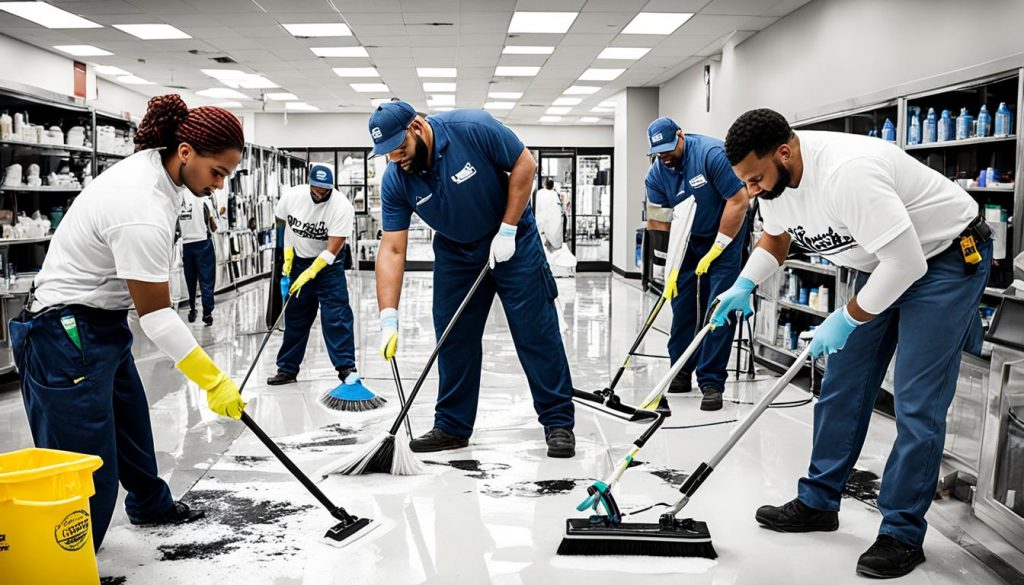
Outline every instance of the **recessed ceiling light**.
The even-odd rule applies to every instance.
[[[285,103],[285,111],[319,111],[319,108],[310,104],[303,102],[290,101]]]
[[[455,96],[451,94],[437,94],[435,95],[430,95],[428,98],[428,105],[455,106]]]
[[[113,53],[91,45],[58,45],[53,47],[58,50],[74,56],[108,56],[113,55]]]
[[[295,94],[286,92],[277,92],[273,93],[266,93],[265,96],[268,100],[275,101],[288,101],[297,100],[298,98]]]
[[[144,40],[160,40],[189,39],[193,37],[173,26],[165,24],[114,24],[113,27],[126,33]]]
[[[605,100],[598,104],[599,107],[605,108],[609,108],[613,109],[617,106],[617,102],[614,100]]]
[[[590,112],[595,113],[614,113],[616,109],[607,107],[595,106],[597,107],[591,108]]]
[[[578,119],[576,123],[586,123],[591,124],[600,122],[602,118],[590,116],[585,116]]]
[[[601,87],[597,86],[591,86],[573,85],[566,89],[563,93],[566,95],[590,95],[600,91]]]
[[[578,12],[525,12],[515,11],[513,15],[507,33],[552,33],[563,34],[567,32],[577,17]]]
[[[1,2],[0,6],[1,10],[31,21],[50,29],[102,28],[102,25],[88,20],[44,2]]]
[[[632,48],[611,47],[603,49],[597,58],[600,59],[629,60],[634,60],[639,59],[648,53],[651,49],[647,48]]]
[[[134,75],[128,75],[122,76],[116,78],[118,82],[125,84],[134,85],[155,85],[155,83],[149,81]]]
[[[375,67],[350,67],[348,68],[333,68],[334,73],[340,77],[379,77],[379,73]]]
[[[580,104],[583,100],[580,98],[559,97],[551,104],[554,106],[574,106]]]
[[[549,46],[504,46],[502,53],[505,54],[533,55],[549,55],[553,53],[555,47]]]
[[[241,103],[236,101],[226,101],[224,102],[220,102],[214,105],[219,107],[226,108],[240,108],[244,106]]]
[[[124,76],[131,75],[129,72],[122,69],[114,66],[104,65],[93,65],[94,69],[96,73],[101,75],[120,76]]]
[[[510,110],[514,108],[516,104],[515,102],[488,102],[484,104],[484,108],[490,110]]]
[[[535,76],[539,73],[540,67],[530,66],[497,66],[495,70],[495,76],[498,77],[508,76],[509,77],[518,76],[522,77]]]
[[[673,32],[692,17],[693,13],[648,13],[642,12],[637,14],[629,24],[619,34],[663,35],[667,35]]]
[[[342,23],[305,23],[301,24],[283,24],[282,26],[292,35],[298,37],[346,37],[352,35],[351,31],[347,25]]]
[[[194,92],[200,96],[213,98],[246,100],[251,99],[246,95],[233,89],[221,87],[215,87]]]
[[[496,91],[494,92],[489,92],[488,97],[496,99],[509,99],[516,100],[522,97],[523,92],[504,92]]]
[[[546,115],[540,117],[539,120],[540,123],[551,123],[558,122],[562,120],[561,116]]]
[[[224,84],[234,88],[255,89],[267,89],[280,87],[277,84],[266,78],[261,75],[255,74],[236,80],[221,80]]]
[[[457,68],[417,68],[417,73],[420,78],[453,78],[457,77]]]
[[[615,69],[589,68],[578,78],[581,80],[604,81],[610,81],[615,79],[623,73],[626,69]]]
[[[452,82],[427,82],[422,84],[424,92],[456,92],[456,83]]]
[[[350,86],[354,91],[362,93],[385,93],[390,91],[387,85],[383,83],[351,83]]]
[[[567,114],[571,111],[572,107],[550,107],[544,112],[548,115],[562,115]]]
[[[319,57],[367,57],[369,56],[365,48],[361,46],[353,46],[351,47],[313,47],[309,49],[313,54]]]

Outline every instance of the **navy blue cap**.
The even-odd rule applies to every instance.
[[[676,133],[680,128],[673,120],[667,117],[661,117],[652,122],[648,128],[648,136],[650,147],[648,154],[657,154],[673,150],[677,144],[677,138]]]
[[[416,110],[406,102],[397,100],[380,104],[370,117],[368,126],[374,145],[371,156],[383,155],[389,153],[402,145],[405,137],[405,132],[416,116]]]
[[[335,186],[333,165],[326,163],[318,163],[310,164],[310,175],[309,184],[314,187],[333,189]]]

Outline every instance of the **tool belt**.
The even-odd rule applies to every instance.
[[[964,262],[965,274],[973,274],[981,263],[983,259],[977,247],[992,238],[992,231],[983,217],[979,215],[955,238],[947,250],[935,257],[937,257],[953,250],[958,250]]]

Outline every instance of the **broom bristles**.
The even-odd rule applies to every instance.
[[[394,437],[386,432],[364,444],[362,448],[354,452],[347,457],[336,463],[330,464],[322,468],[318,473],[324,478],[332,474],[353,475],[362,474],[367,466],[382,448],[386,449],[385,445],[390,441],[393,445]]]
[[[395,435],[385,432],[366,444],[361,450],[355,452],[345,459],[338,463],[326,466],[320,470],[321,477],[326,477],[331,474],[352,475],[358,475],[374,473],[386,473],[394,475],[415,475],[425,473],[426,469],[410,449],[406,441],[397,442]]]
[[[321,397],[320,401],[323,405],[331,410],[349,412],[362,412],[376,409],[384,406],[387,402],[385,398],[378,396],[370,399],[362,400],[354,400],[337,398],[333,396],[328,392]]]
[[[678,541],[674,542],[659,542],[609,539],[595,540],[580,540],[563,538],[557,551],[558,555],[573,556],[598,556],[615,555],[638,556],[677,557],[696,557],[714,559],[718,556],[711,542],[701,543],[695,543]]]

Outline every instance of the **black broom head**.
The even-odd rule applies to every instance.
[[[565,534],[557,551],[559,555],[605,556],[610,555],[718,558],[706,523],[690,519],[676,520],[672,527],[667,528],[658,523],[612,523],[605,517],[591,517],[594,519],[576,518],[567,520]]]

